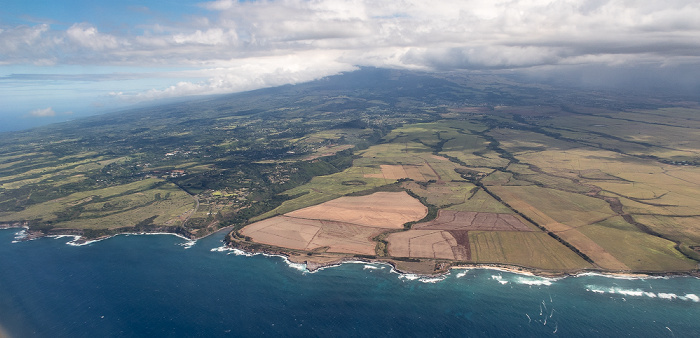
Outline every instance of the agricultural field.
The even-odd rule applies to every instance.
[[[324,264],[348,258],[379,259],[403,267],[420,267],[421,272],[436,273],[458,264],[509,264],[552,272],[573,272],[585,269],[612,272],[697,272],[700,255],[700,110],[694,103],[622,97],[521,86],[514,82],[482,77],[462,78],[453,74],[433,75],[403,71],[364,69],[357,72],[372,75],[372,82],[346,74],[294,86],[268,89],[87,118],[63,124],[0,135],[0,224],[26,226],[33,235],[80,235],[87,239],[134,231],[169,231],[195,239],[230,226],[229,245],[285,253],[313,263]]]
[[[174,185],[158,179],[151,178],[133,183],[73,194],[60,198],[33,205],[19,212],[0,214],[0,222],[12,221],[18,218],[23,219],[39,220],[54,229],[114,229],[133,226],[142,222],[141,226],[155,224],[180,226],[195,209],[195,201],[188,195]]]
[[[591,268],[609,271],[685,271],[695,269],[697,262],[692,258],[698,245],[698,225],[694,218],[699,210],[696,167],[676,165],[639,156],[638,147],[645,147],[632,137],[606,139],[602,132],[584,140],[574,137],[574,133],[591,133],[588,127],[577,130],[563,126],[568,119],[558,120],[555,127],[551,116],[559,111],[555,108],[546,110],[544,118],[539,119],[537,110],[531,107],[526,114],[518,115],[518,109],[502,109],[496,116],[480,117],[459,121],[411,124],[394,129],[373,146],[357,152],[351,167],[342,173],[313,178],[312,182],[285,193],[289,196],[301,195],[285,202],[273,213],[290,216],[311,205],[331,200],[335,203],[342,203],[340,196],[384,189],[404,190],[417,197],[432,210],[421,222],[406,222],[404,232],[398,227],[374,238],[377,256],[424,260],[487,263],[508,263],[546,270],[571,270]],[[593,125],[598,117],[586,115],[584,120]],[[629,154],[617,148],[623,143]],[[599,142],[599,147],[591,146],[592,142]],[[449,117],[460,116],[455,111]]]
[[[343,197],[260,221],[247,226],[240,231],[241,235],[250,237],[254,242],[300,250],[335,252],[357,254],[374,255],[376,243],[372,239],[379,234],[394,229],[402,229],[405,223],[420,220],[426,215],[428,209],[418,201],[404,192],[377,192],[366,196]]]
[[[405,223],[422,219],[427,214],[427,208],[414,198],[403,192],[377,192],[370,195],[354,197],[343,197],[317,205],[294,211],[285,214],[285,216],[308,219],[321,219],[356,224],[364,226],[397,229],[402,229]]]
[[[472,261],[476,263],[495,263],[510,264],[546,270],[563,271],[575,270],[592,267],[591,265],[573,252],[543,232],[487,232],[475,231],[470,233],[469,239],[472,247]]]
[[[419,223],[412,228],[417,230],[424,229],[474,231],[537,231],[534,227],[527,225],[525,221],[516,215],[481,212],[465,212],[449,210],[440,210],[436,218],[430,221]]]
[[[381,228],[362,226],[348,223],[328,221],[319,219],[307,219],[283,216],[279,216],[254,223],[245,228],[241,233],[245,236],[249,236],[255,242],[287,248],[318,252],[345,253],[371,255],[375,254],[375,244],[371,239],[386,230]]]
[[[427,258],[449,260],[468,261],[471,259],[470,246],[467,232],[456,230],[449,231],[433,230],[410,230],[405,232],[395,233],[390,234],[387,238],[389,256],[419,258]]]
[[[631,269],[638,271],[663,271],[670,268],[676,270],[694,269],[696,263],[686,257],[674,247],[676,245],[672,241],[646,234],[627,222],[621,217],[614,217],[594,224],[585,226],[579,229],[584,235],[594,240],[614,256],[618,258]]]

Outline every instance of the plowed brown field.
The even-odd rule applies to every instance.
[[[344,197],[315,206],[299,210],[251,224],[241,230],[241,234],[250,237],[255,242],[298,250],[323,250],[331,252],[374,255],[376,243],[372,238],[391,229],[402,229],[404,223],[421,219],[427,214],[427,208],[418,201],[404,192],[379,192],[368,196]]]
[[[413,228],[417,230],[421,229],[428,230],[473,230],[496,231],[534,231],[514,215],[510,214],[487,213],[479,212],[468,212],[448,210],[440,210],[436,219],[429,222],[416,224]]]
[[[458,231],[454,231],[431,230],[412,230],[404,232],[390,234],[387,239],[389,244],[388,249],[389,256],[423,258],[431,258],[457,260],[470,260],[470,254],[468,236],[466,232]]]
[[[364,226],[397,229],[402,229],[405,223],[422,219],[427,213],[427,208],[416,199],[404,192],[378,192],[371,195],[355,197],[343,197],[314,206],[301,209],[285,214],[287,216],[299,218],[328,220],[355,224]]]
[[[458,260],[471,260],[471,251],[469,239],[469,231],[510,231],[527,232],[534,231],[515,216],[510,214],[467,212],[448,210],[440,210],[436,219],[429,222],[416,224],[413,229],[405,232],[390,234],[387,238],[389,256],[421,258],[432,258]]]

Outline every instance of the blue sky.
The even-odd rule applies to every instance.
[[[3,10],[0,14],[0,19],[3,23],[11,25],[43,23],[50,23],[58,29],[65,29],[77,22],[91,22],[106,30],[130,30],[141,24],[162,22],[166,20],[173,22],[179,22],[184,17],[195,15],[206,15],[207,10],[198,5],[202,1],[190,1],[174,0],[170,1],[156,0],[147,1],[131,0],[110,1],[98,0],[58,0],[54,1],[36,0],[24,0],[22,1],[2,1]]]
[[[95,62],[76,62],[68,60],[64,63],[50,64],[35,63],[36,59],[29,59],[0,65],[0,102],[4,102],[0,108],[0,130],[19,129],[40,124],[67,120],[128,106],[135,102],[115,100],[110,93],[129,91],[145,91],[155,88],[166,88],[173,84],[173,78],[161,74],[193,68],[164,65],[146,67]],[[27,0],[23,1],[1,1],[0,28],[6,30],[19,27],[35,27],[41,24],[47,24],[51,30],[65,31],[77,23],[88,23],[107,33],[126,36],[143,34],[142,26],[163,23],[178,23],[194,15],[205,15],[208,11],[200,6],[198,1],[143,1],[125,0],[121,1],[71,0],[48,1],[42,0]],[[198,76],[189,80],[202,80]]]
[[[234,92],[311,80],[364,66],[446,71],[504,71],[560,77],[595,84],[629,84],[629,74],[643,74],[649,84],[677,85],[678,89],[693,91],[700,77],[700,4],[695,0],[669,0],[662,2],[623,0],[444,0],[427,2],[423,0],[360,0],[168,1],[38,0],[0,1],[0,131],[59,121],[164,99]]]

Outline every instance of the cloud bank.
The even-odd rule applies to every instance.
[[[178,67],[189,68],[171,86],[142,91],[114,92],[110,95],[136,101],[177,96],[231,92],[311,80],[362,66],[369,66],[429,70],[503,70],[530,71],[541,69],[552,71],[590,68],[616,70],[625,75],[630,69],[663,73],[670,69],[680,74],[688,74],[677,69],[688,69],[695,76],[700,68],[700,3],[695,0],[639,1],[627,0],[547,0],[500,1],[448,0],[433,2],[409,0],[388,1],[370,0],[279,0],[245,1],[220,0],[198,4],[207,14],[187,17],[180,22],[158,21],[118,30],[103,29],[90,22],[73,23],[66,29],[57,29],[48,24],[25,25],[0,28],[0,65],[82,65],[144,67]],[[206,78],[196,82],[190,78]]]

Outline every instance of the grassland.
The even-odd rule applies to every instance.
[[[21,211],[13,213],[3,213],[0,217],[0,222],[10,222],[18,219],[23,220],[40,221],[53,229],[113,229],[125,227],[132,227],[140,222],[152,218],[150,223],[164,225],[181,225],[186,218],[187,213],[193,211],[195,204],[194,199],[171,183],[156,179],[147,179],[138,182],[72,194],[64,197],[33,205]]]
[[[434,208],[459,212],[486,212],[517,215],[535,232],[467,230],[452,233],[444,229],[423,228],[425,223],[418,223],[413,230],[379,236],[376,251],[381,255],[426,259],[498,264],[507,263],[546,270],[602,269],[608,271],[689,271],[697,268],[694,247],[699,247],[696,217],[700,193],[694,182],[700,182],[696,167],[676,165],[652,158],[657,150],[677,143],[670,137],[665,145],[649,147],[642,143],[660,135],[651,133],[646,141],[631,136],[606,138],[605,133],[620,127],[619,123],[608,129],[592,125],[604,123],[593,114],[580,119],[588,124],[579,130],[567,125],[578,115],[565,119],[534,119],[546,126],[539,126],[508,109],[501,113],[467,120],[412,124],[394,129],[375,145],[357,152],[351,168],[336,174],[314,178],[310,183],[284,193],[295,197],[261,218],[284,213],[334,199],[347,194],[382,189],[400,180],[399,187],[422,199],[425,204]],[[673,156],[689,156],[684,148],[679,152],[665,152]],[[544,114],[554,114],[558,109],[548,109]],[[528,119],[539,113],[533,108]],[[602,132],[590,134],[596,127]],[[589,138],[578,137],[588,132]],[[452,113],[446,116],[456,117],[460,114]],[[619,117],[629,119],[629,114]]]
[[[560,243],[543,233],[515,232],[485,232],[475,231],[470,233],[470,243],[472,243],[472,257],[474,262],[512,264],[541,269],[567,271],[591,267],[591,265],[569,250],[562,250]]]
[[[613,255],[618,258],[631,269],[637,271],[663,271],[667,269],[680,271],[694,269],[697,263],[676,250],[674,242],[645,233],[627,222],[621,217],[614,217],[594,224],[585,226],[578,230],[595,241]]]
[[[452,264],[512,264],[551,272],[590,269],[613,272],[647,271],[697,273],[700,251],[700,110],[696,104],[590,94],[503,84],[501,89],[480,77],[467,81],[451,75],[434,76],[407,72],[385,73],[381,76],[370,82],[357,80],[355,91],[344,76],[314,83],[162,107],[78,121],[48,128],[0,136],[0,223],[23,223],[36,233],[57,234],[63,231],[97,237],[124,231],[171,231],[198,238],[227,225],[233,226],[230,242],[326,263],[354,256],[392,261],[398,266],[419,266],[422,272],[443,271]],[[299,225],[304,217],[278,222],[282,217],[354,196],[367,196],[377,192],[405,193],[424,205],[426,216],[375,230],[328,217]],[[500,228],[425,229],[443,210],[443,214],[482,213],[493,219],[519,219],[529,231],[510,231]],[[280,240],[298,226],[301,239],[286,247]],[[368,209],[379,215],[389,204],[378,204]],[[185,112],[197,111],[197,118]]]
[[[254,221],[275,215],[279,215],[332,200],[352,193],[382,186],[395,182],[395,180],[386,180],[382,178],[368,178],[364,176],[370,173],[377,173],[379,170],[373,168],[363,167],[352,167],[342,172],[324,176],[315,177],[308,183],[284,192],[288,196],[301,196],[285,201],[278,207],[251,220]]]

